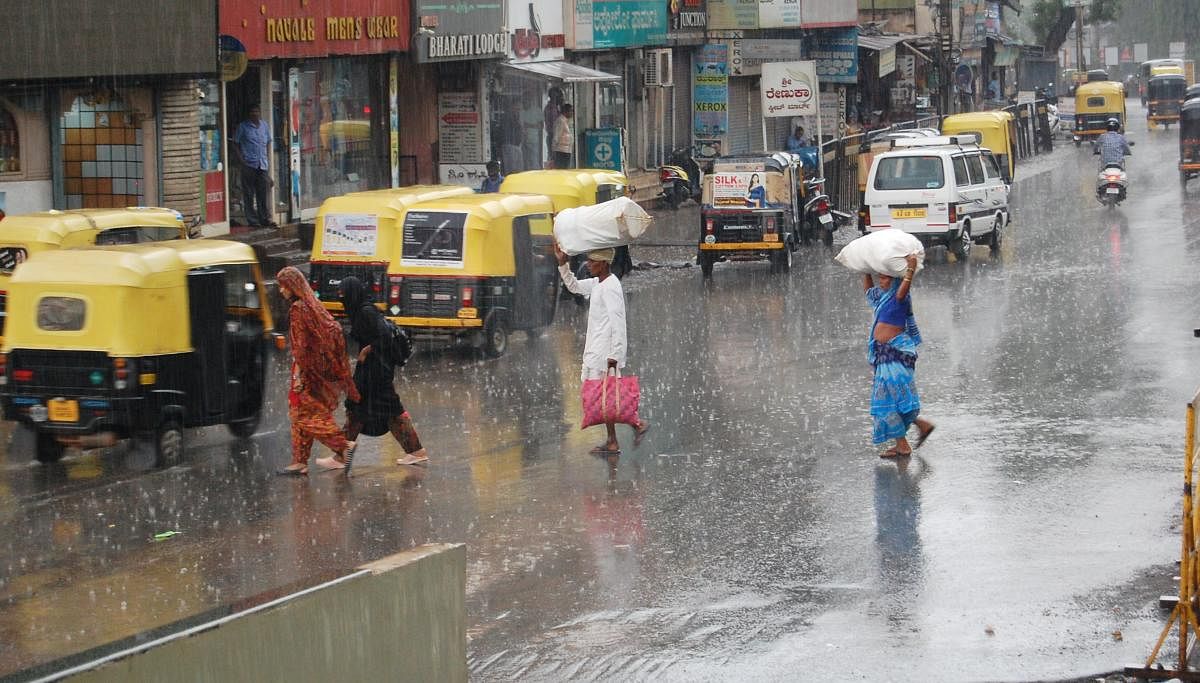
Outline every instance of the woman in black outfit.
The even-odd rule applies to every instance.
[[[367,300],[366,286],[357,277],[347,277],[339,285],[339,298],[351,323],[350,337],[360,347],[353,377],[362,399],[358,404],[346,400],[347,417],[346,432],[348,439],[353,440],[361,433],[370,436],[380,436],[389,431],[407,454],[396,462],[402,466],[428,462],[428,453],[421,443],[410,416],[400,401],[394,386],[395,364],[390,360],[398,355],[388,346],[393,343],[388,324],[381,311]]]

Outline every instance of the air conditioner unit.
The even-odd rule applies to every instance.
[[[644,82],[647,87],[673,87],[673,72],[672,49],[659,49],[647,50],[644,71]]]

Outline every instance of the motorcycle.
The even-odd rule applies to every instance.
[[[805,219],[802,224],[805,230],[804,241],[815,239],[818,232],[825,247],[832,246],[833,236],[837,229],[839,224],[846,223],[853,219],[851,215],[834,209],[830,199],[823,189],[825,178],[813,178],[805,181],[806,195],[807,199],[804,206]]]
[[[1110,209],[1115,207],[1127,198],[1128,184],[1128,177],[1123,164],[1116,162],[1110,162],[1103,165],[1097,177],[1096,196],[1098,201]],[[1098,145],[1095,149],[1094,154],[1100,154]],[[1134,142],[1129,142],[1129,146],[1133,146]]]
[[[685,201],[690,198],[699,199],[702,186],[702,172],[692,153],[691,148],[683,148],[672,151],[670,163],[659,167],[661,190],[659,198],[664,200],[671,210],[675,210]]]

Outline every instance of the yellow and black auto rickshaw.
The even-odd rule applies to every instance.
[[[324,201],[317,214],[310,263],[309,281],[312,288],[325,307],[336,316],[342,316],[342,307],[337,298],[338,285],[345,277],[356,276],[363,282],[376,305],[383,309],[384,299],[384,284],[389,260],[400,244],[403,215],[406,208],[424,201],[453,196],[473,195],[471,188],[455,185],[419,185],[400,188],[358,192],[330,198]]]
[[[752,153],[720,157],[714,160],[712,172],[704,177],[698,246],[698,260],[704,277],[711,276],[716,261],[769,260],[773,274],[790,271],[794,252],[798,250],[802,235],[804,180],[800,157],[786,153]]]
[[[1179,120],[1180,152],[1179,168],[1181,186],[1185,195],[1187,194],[1187,184],[1189,180],[1200,176],[1200,98],[1187,100],[1181,107]]]
[[[999,161],[1005,182],[1011,184],[1015,176],[1016,147],[1015,136],[1015,125],[1011,114],[1007,112],[987,111],[949,115],[942,122],[942,134],[947,136],[965,134],[975,134],[979,141],[979,145],[992,151]]]
[[[1127,120],[1124,90],[1120,83],[1104,81],[1086,83],[1079,86],[1075,93],[1076,107],[1075,122],[1073,132],[1073,140],[1077,148],[1087,138],[1093,138],[1106,132],[1107,119],[1116,118],[1124,126]]]
[[[523,330],[533,334],[552,323],[557,308],[558,272],[553,246],[553,204],[547,196],[495,193],[430,200],[404,210],[401,239],[388,265],[385,314],[396,324],[408,329],[414,338],[465,340],[494,357],[506,352],[510,330]]]
[[[5,295],[8,280],[17,266],[36,253],[48,250],[95,245],[113,245],[143,243],[188,238],[188,233],[180,213],[172,209],[145,207],[124,209],[86,209],[63,211],[53,211],[7,216],[0,224],[0,335],[5,318]]]
[[[1179,121],[1180,107],[1184,100],[1187,87],[1187,80],[1183,75],[1173,74],[1153,76],[1147,83],[1147,124],[1150,131],[1160,124],[1167,128],[1172,123]]]
[[[0,359],[0,400],[5,416],[35,430],[37,459],[47,463],[61,458],[66,445],[99,445],[115,439],[151,434],[158,464],[176,463],[183,450],[184,428],[225,424],[235,436],[248,437],[256,429],[262,408],[267,356],[273,325],[255,252],[242,243],[210,240],[191,240],[152,244],[51,251],[34,255],[14,273],[9,284],[10,323]]]
[[[507,175],[500,187],[500,193],[540,194],[547,196],[552,200],[555,215],[565,209],[598,204],[628,194],[628,178],[620,172],[601,169],[551,169],[520,172]],[[612,267],[613,273],[620,278],[632,270],[633,265],[627,245],[618,248]],[[579,269],[584,257],[579,256],[571,260],[573,269]]]

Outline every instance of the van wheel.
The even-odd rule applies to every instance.
[[[1002,229],[1005,223],[1003,214],[998,213],[995,218],[993,228],[988,243],[990,250],[993,255],[998,254],[1000,250],[1002,241]]]
[[[155,430],[153,435],[156,466],[161,467],[170,467],[179,463],[182,458],[184,437],[182,427],[175,418],[165,418]]]
[[[48,433],[38,432],[36,435],[36,457],[39,462],[46,463],[51,463],[59,461],[63,457],[65,450],[65,446],[53,435]]]
[[[256,432],[260,423],[261,415],[261,411],[256,411],[253,415],[227,424],[228,429],[232,435],[239,439],[248,439]]]
[[[508,341],[508,330],[506,325],[500,315],[492,315],[485,324],[484,333],[484,352],[490,357],[494,358],[502,356],[507,351]]]
[[[715,258],[707,253],[701,252],[698,257],[698,260],[701,271],[704,278],[709,278],[712,276]]]
[[[972,243],[969,223],[964,223],[958,239],[954,241],[951,247],[951,251],[959,261],[965,262],[968,257]]]

